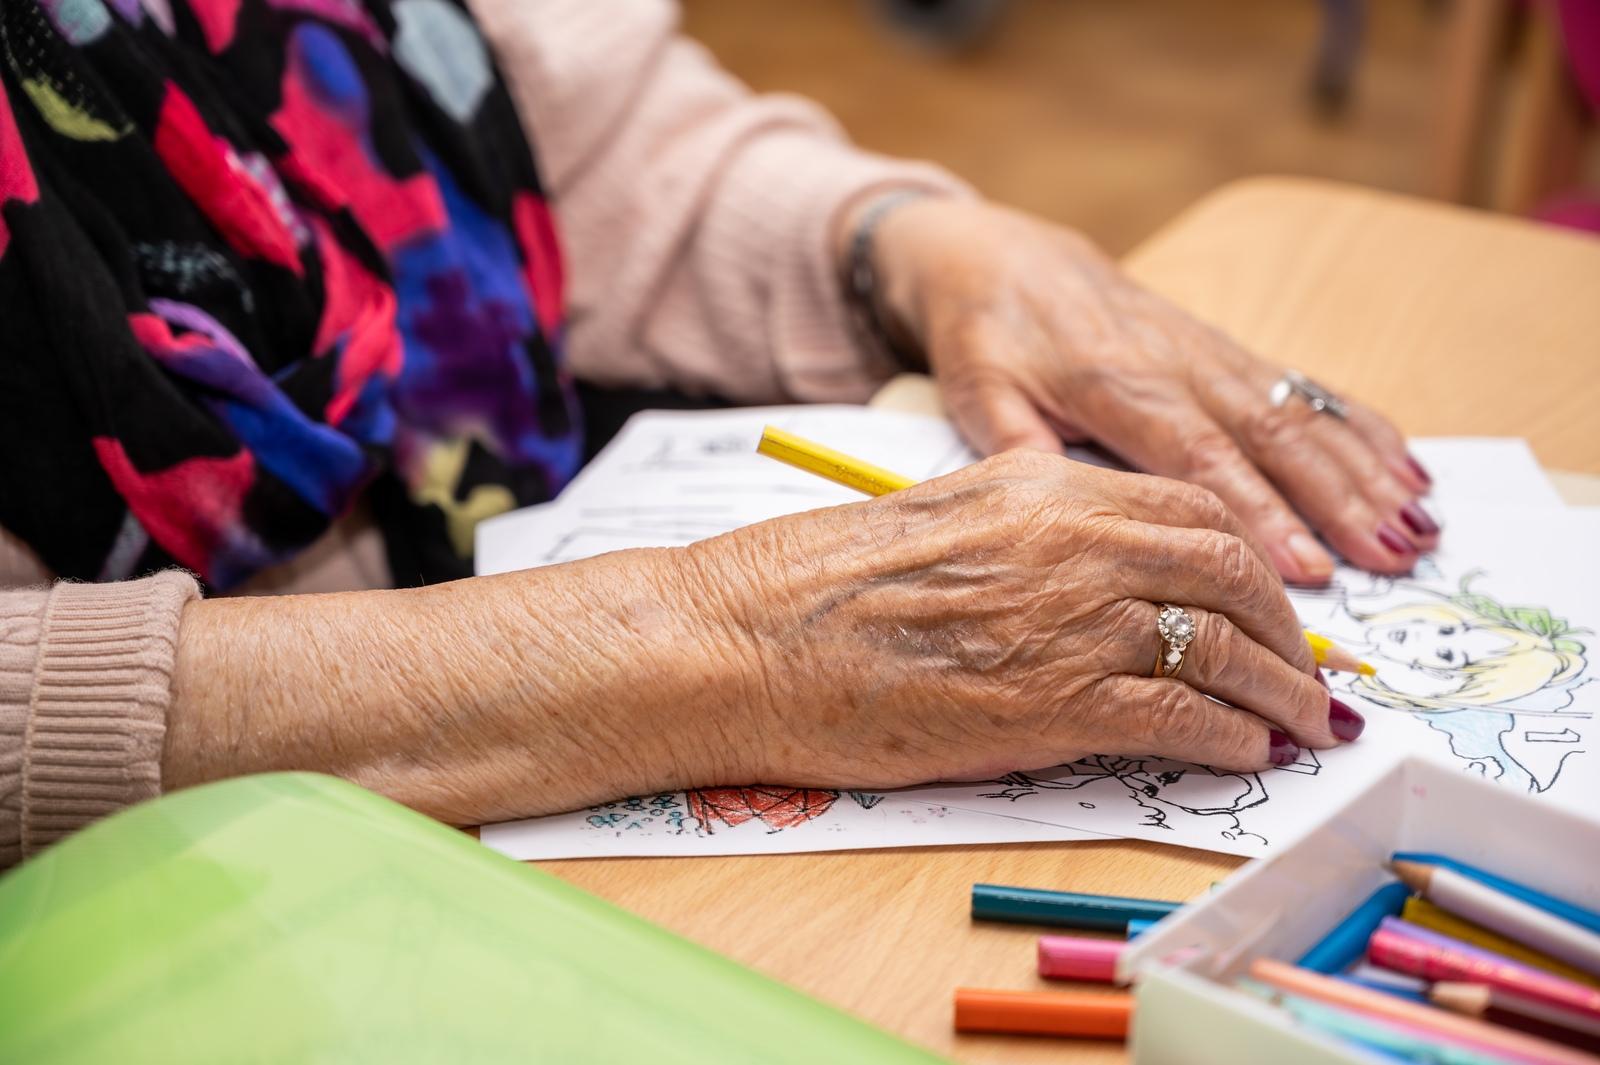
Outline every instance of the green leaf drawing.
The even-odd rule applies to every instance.
[[[1593,630],[1574,628],[1564,619],[1555,617],[1548,608],[1527,606],[1506,606],[1486,594],[1472,591],[1470,583],[1482,574],[1482,570],[1474,570],[1462,576],[1459,593],[1450,597],[1450,601],[1486,619],[1550,640],[1553,649],[1571,654],[1584,654],[1585,646],[1582,641],[1573,638],[1575,634],[1591,632]]]

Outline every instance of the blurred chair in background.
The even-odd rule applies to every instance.
[[[1455,0],[1450,10],[1428,192],[1451,202],[1476,204],[1518,214],[1530,214],[1555,223],[1600,231],[1600,194],[1582,187],[1585,153],[1591,149],[1600,108],[1600,0]]]
[[[1600,124],[1600,0],[1560,0],[1559,7],[1561,33],[1571,78],[1581,96],[1581,128],[1575,136],[1580,145],[1586,140],[1591,148],[1595,146],[1597,128]],[[1535,212],[1537,216],[1554,223],[1600,232],[1600,190],[1576,190],[1569,187],[1548,190]],[[1581,154],[1580,148],[1573,151],[1575,156]]]

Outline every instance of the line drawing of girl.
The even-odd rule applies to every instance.
[[[1464,575],[1453,594],[1404,581],[1374,582],[1363,595],[1346,586],[1327,622],[1328,634],[1375,665],[1376,676],[1357,676],[1347,682],[1347,689],[1369,703],[1414,714],[1447,737],[1451,751],[1473,771],[1530,792],[1544,792],[1554,786],[1567,759],[1588,749],[1580,730],[1593,714],[1573,708],[1577,691],[1593,681],[1581,632],[1545,607],[1508,605],[1470,587],[1483,573],[1475,570]],[[1358,599],[1388,600],[1362,608]]]

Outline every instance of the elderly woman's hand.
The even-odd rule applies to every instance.
[[[1225,501],[1263,544],[1280,575],[1293,582],[1320,584],[1331,576],[1332,560],[1307,527],[1314,529],[1350,562],[1381,573],[1404,572],[1437,541],[1438,527],[1417,501],[1429,482],[1393,426],[1368,408],[1351,402],[1347,421],[1317,414],[1298,398],[1277,407],[1267,397],[1284,372],[1129,279],[1082,237],[1017,212],[981,203],[926,198],[899,206],[883,218],[874,245],[887,311],[925,350],[954,420],[975,446],[990,454],[1016,445],[1058,451],[1063,441],[1096,441],[1144,470],[1205,485]]]
[[[780,518],[684,548],[622,551],[568,564],[411,590],[208,600],[189,604],[180,630],[161,766],[167,790],[229,775],[292,768],[339,774],[442,819],[468,824],[555,812],[625,795],[690,787],[755,783],[881,787],[1039,767],[1087,753],[1164,755],[1239,770],[1256,770],[1359,734],[1362,719],[1329,699],[1281,585],[1247,532],[1211,492],[1169,480],[1099,469],[1022,449],[882,499]],[[1177,678],[1151,678],[1160,648],[1156,602],[1184,605],[1198,625]]]
[[[1243,771],[1295,761],[1300,747],[1324,748],[1360,734],[1361,718],[1329,698],[1283,588],[1250,536],[1212,492],[1166,479],[1109,471],[1029,450],[1015,450],[892,496],[764,523],[689,548],[702,591],[695,597],[728,626],[724,645],[750,666],[741,711],[721,727],[743,778],[800,786],[889,787],[939,779],[979,778],[1060,763],[1089,753],[1162,755]],[[1156,621],[1159,601],[1183,604],[1198,624],[1178,678],[1151,677],[1162,644]]]

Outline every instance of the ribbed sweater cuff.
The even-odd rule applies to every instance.
[[[179,624],[184,606],[199,595],[195,579],[181,572],[167,572],[142,580],[100,585],[60,583],[51,590],[44,608],[22,758],[20,842],[24,858],[94,821],[160,792],[160,766]]]

